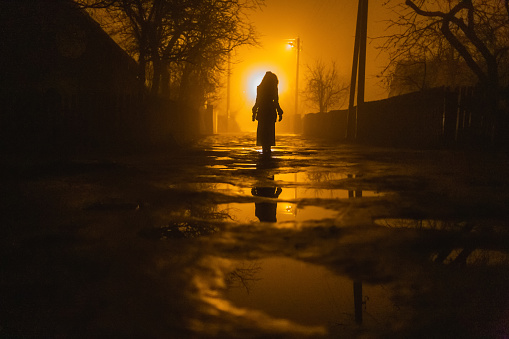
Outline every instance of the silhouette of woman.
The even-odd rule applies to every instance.
[[[263,153],[271,153],[271,146],[275,145],[275,123],[279,114],[279,121],[282,120],[283,111],[279,105],[278,94],[278,77],[273,73],[268,70],[257,89],[257,95],[256,102],[252,109],[252,121],[258,120],[257,135],[257,146],[262,146]]]

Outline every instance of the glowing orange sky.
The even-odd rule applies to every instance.
[[[320,58],[327,64],[334,59],[342,76],[349,82],[351,69],[357,10],[357,0],[318,0],[314,1],[304,0],[266,0],[266,5],[262,10],[251,14],[250,19],[260,34],[261,48],[247,47],[238,50],[232,60],[236,63],[232,64],[230,113],[235,118],[243,130],[254,130],[257,125],[250,120],[250,110],[253,104],[256,84],[253,79],[270,70],[278,75],[280,82],[280,103],[287,117],[294,112],[296,63],[296,50],[287,48],[288,39],[300,37],[302,44],[300,57],[299,90],[305,89],[306,65],[311,65]],[[374,47],[375,43],[368,40],[368,48],[366,78],[366,101],[376,100],[388,96],[375,77],[384,64]],[[368,28],[368,37],[380,36],[385,25],[381,22],[388,13],[381,5],[380,1],[371,0],[369,5]],[[299,100],[299,114],[314,112],[303,100]],[[224,101],[216,105],[216,114],[226,114]]]

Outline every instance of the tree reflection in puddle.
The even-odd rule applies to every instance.
[[[212,309],[210,313],[216,313],[215,309],[242,318],[245,323],[265,322],[265,326],[279,324],[279,330],[288,334],[292,331],[309,334],[350,336],[355,334],[369,332],[378,333],[389,332],[404,318],[410,315],[392,302],[390,289],[382,285],[371,285],[355,282],[346,277],[336,275],[323,267],[284,257],[274,257],[250,261],[231,260],[219,258],[209,258],[206,264],[210,267],[217,267],[215,279],[197,276],[200,293]],[[354,290],[362,292],[355,297]]]

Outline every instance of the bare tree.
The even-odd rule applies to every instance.
[[[508,119],[502,116],[502,86],[509,84],[509,71],[507,65],[509,61],[509,5],[508,0],[501,1],[497,0],[407,0],[394,7],[395,19],[389,20],[388,29],[392,32],[384,37],[385,42],[382,48],[389,52],[390,57],[389,70],[394,70],[396,65],[406,60],[423,60],[427,62],[437,56],[443,57],[443,51],[451,50],[458,55],[477,79],[477,84],[481,94],[479,105],[483,106],[483,123],[484,135],[489,137],[491,141],[499,140],[505,134],[508,127]],[[399,0],[388,0],[387,3],[394,3]]]
[[[170,83],[171,79],[185,80],[188,73],[184,72],[178,76],[170,76],[170,70],[181,70],[200,69],[200,75],[209,77],[218,70],[229,52],[241,45],[256,43],[254,28],[249,22],[246,15],[247,10],[261,6],[264,0],[74,0],[84,7],[93,8],[104,8],[110,20],[109,32],[120,37],[125,49],[138,60],[140,83],[150,85],[152,95],[169,95]],[[187,62],[188,66],[183,67]]]
[[[386,41],[382,48],[388,51],[390,55],[390,65],[394,65],[403,60],[431,60],[438,57],[442,57],[448,49],[443,47],[447,44],[453,48],[464,61],[468,67],[476,76],[480,85],[490,91],[497,90],[501,81],[499,70],[502,60],[507,60],[507,54],[509,47],[509,8],[508,1],[480,0],[474,2],[470,0],[406,0],[404,4],[397,5],[393,8],[396,14],[396,18],[389,21],[389,29],[395,33],[384,37]]]
[[[329,108],[340,106],[344,103],[347,97],[347,91],[349,87],[341,80],[336,66],[334,62],[331,62],[330,66],[326,66],[324,62],[318,59],[313,66],[307,66],[308,72],[306,88],[304,92],[304,98],[314,107],[318,108],[320,113],[327,112]]]
[[[163,55],[163,60],[167,66],[164,70],[171,69],[171,63],[184,62],[179,69],[183,72],[175,74],[180,78],[180,93],[188,95],[193,92],[209,93],[215,89],[219,82],[218,77],[226,63],[228,54],[240,46],[245,45],[256,44],[254,27],[247,21],[245,10],[252,8],[260,3],[235,1],[199,0],[203,3],[194,13],[196,25],[191,27],[181,35],[182,39],[179,51],[173,45],[174,52]],[[171,58],[172,54],[179,57]]]
[[[453,48],[449,46],[449,48],[446,48],[432,59],[418,58],[416,55],[414,60],[407,59],[396,62],[390,71],[385,73],[382,77],[389,90],[389,96],[399,95],[412,92],[424,90],[431,88],[446,86],[452,87],[463,86],[471,86],[475,85],[477,81],[475,76]]]

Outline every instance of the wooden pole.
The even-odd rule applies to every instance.
[[[296,75],[295,94],[295,116],[299,115],[298,114],[298,94],[299,74],[300,54],[300,37],[297,37],[296,42],[297,52],[296,71]]]
[[[364,103],[365,85],[365,73],[366,51],[367,29],[368,0],[359,0],[354,47],[350,92],[349,105],[347,121],[347,132],[346,136],[347,140],[355,140],[357,136],[357,116],[359,107]],[[357,91],[357,108],[355,105],[355,99],[356,89]]]
[[[230,106],[231,86],[231,52],[229,49],[227,59],[227,105],[226,109],[227,117],[227,122],[226,131],[229,132],[230,126]],[[230,45],[229,48],[230,50]]]
[[[368,0],[363,0],[363,3],[361,15],[362,15],[361,22],[360,38],[359,45],[360,43],[359,54],[359,71],[358,78],[359,76],[358,84],[357,107],[364,105],[365,83],[366,54],[367,34],[368,5]]]
[[[363,298],[362,286],[362,282],[354,281],[353,285],[354,293],[354,308],[355,320],[357,324],[361,324],[363,320],[363,314],[362,309],[363,305],[362,296]]]

